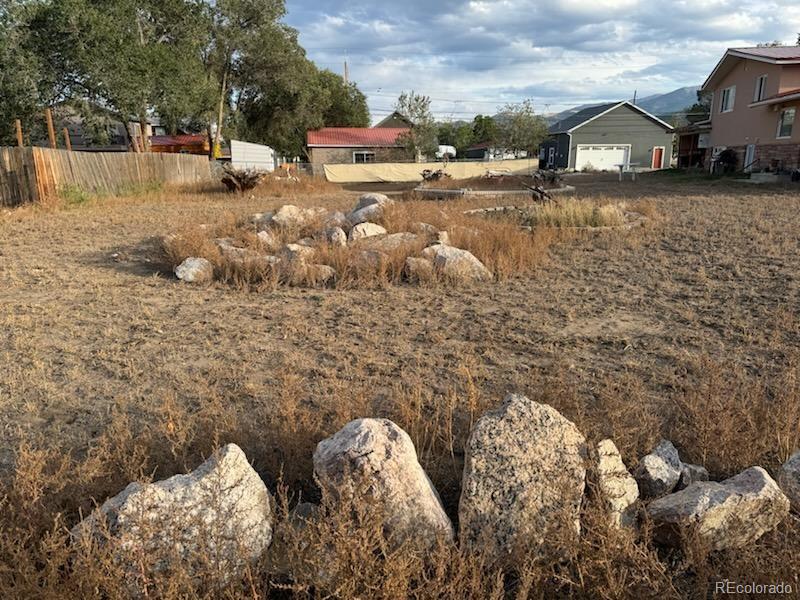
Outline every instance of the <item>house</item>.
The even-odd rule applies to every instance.
[[[795,124],[800,105],[800,47],[729,48],[701,87],[701,92],[712,94],[710,141],[712,152],[707,157],[707,166],[713,167],[716,158],[723,150],[732,149],[737,157],[737,167],[744,170],[766,169],[775,170],[791,170],[800,168],[800,125]]]
[[[150,151],[157,153],[169,153],[182,154],[203,155],[208,156],[210,152],[210,143],[207,135],[199,134],[182,134],[180,135],[159,135],[150,137]]]
[[[307,132],[307,144],[310,163],[315,174],[323,173],[323,164],[334,164],[388,162],[407,159],[407,154],[402,142],[402,135],[408,132],[408,127],[382,127],[366,128],[329,127]]]
[[[410,129],[413,125],[412,121],[399,112],[395,111],[373,126],[375,128],[403,128]]]
[[[549,138],[540,147],[540,164],[547,168],[584,170],[588,169],[615,170],[619,164],[644,168],[661,169],[670,167],[674,131],[672,126],[630,102],[625,101],[605,104],[584,109],[552,125],[549,130]]]

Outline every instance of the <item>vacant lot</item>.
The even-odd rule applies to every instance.
[[[643,200],[653,209],[649,224],[633,231],[564,236],[534,273],[488,284],[454,288],[400,285],[368,290],[282,288],[266,292],[247,292],[219,283],[206,287],[184,286],[156,263],[156,237],[186,225],[238,218],[285,204],[349,208],[359,194],[342,191],[280,198],[161,192],[144,197],[92,201],[52,211],[25,209],[0,214],[0,470],[8,477],[20,444],[61,449],[81,458],[102,436],[130,449],[137,435],[148,444],[163,440],[164,450],[105,465],[85,494],[115,493],[140,470],[159,478],[195,464],[215,445],[212,433],[240,443],[267,480],[273,482],[281,466],[290,489],[312,496],[311,455],[315,443],[357,416],[389,416],[408,429],[451,514],[457,502],[461,450],[470,420],[514,390],[553,404],[593,438],[614,437],[629,467],[663,435],[673,440],[688,460],[705,464],[716,479],[756,463],[773,470],[800,444],[797,371],[800,342],[800,196],[795,189],[767,189],[735,183],[695,181],[659,175],[621,184],[608,175],[571,178],[579,197]],[[60,502],[71,525],[87,497]],[[763,569],[798,569],[766,560]],[[723,565],[712,577],[740,567]]]

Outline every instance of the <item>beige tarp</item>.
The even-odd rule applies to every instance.
[[[429,163],[382,163],[360,164],[327,164],[323,166],[327,180],[334,183],[400,182],[413,182],[422,180],[421,172],[426,169],[434,170],[443,169],[443,162],[431,162]],[[538,158],[499,161],[451,162],[446,166],[445,171],[455,179],[465,179],[483,175],[488,170],[507,171],[517,174],[521,174],[538,168]]]

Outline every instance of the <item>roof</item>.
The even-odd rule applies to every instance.
[[[408,132],[408,128],[361,128],[329,127],[307,132],[307,146],[312,147],[394,147],[399,146],[398,139],[400,135]]]
[[[409,128],[413,126],[413,122],[409,118],[397,111],[394,111],[386,117],[372,127],[377,128],[389,128],[389,124],[390,124],[394,121],[400,121],[406,124]]]
[[[774,47],[759,47],[731,48],[729,52],[746,55],[756,58],[766,59],[771,61],[800,60],[800,46],[778,46]]]
[[[150,137],[150,142],[151,146],[180,146],[205,145],[208,141],[207,135],[199,134],[194,135],[176,135],[154,136]]]
[[[618,102],[603,104],[584,109],[552,125],[548,130],[550,134],[570,133],[575,130],[593,120],[621,106],[626,106],[640,113],[645,117],[668,130],[673,130],[672,126],[629,101]]]
[[[759,47],[729,48],[717,64],[700,89],[705,91],[717,77],[725,74],[730,71],[736,61],[743,59],[763,62],[780,65],[800,65],[800,46],[778,46],[776,47]]]
[[[763,99],[757,102],[754,102],[749,105],[750,107],[771,105],[800,99],[800,88],[795,88]]]

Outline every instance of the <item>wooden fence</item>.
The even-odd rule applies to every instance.
[[[63,189],[73,187],[92,194],[111,194],[123,191],[132,187],[156,182],[170,184],[188,184],[205,182],[212,180],[211,162],[205,156],[156,153],[109,153],[75,152],[42,148],[22,148],[0,147],[0,205],[11,206],[55,196]]]

